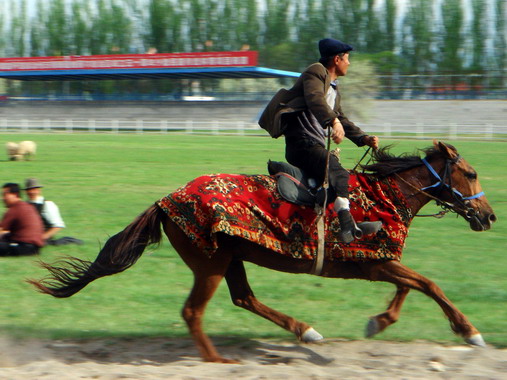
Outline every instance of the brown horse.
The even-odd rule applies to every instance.
[[[233,303],[267,319],[296,335],[303,342],[319,341],[323,337],[307,324],[277,311],[261,303],[254,295],[248,283],[243,260],[274,270],[293,273],[310,273],[313,265],[313,259],[295,258],[277,253],[243,238],[217,232],[216,241],[218,247],[212,256],[206,255],[191,239],[156,203],[149,208],[121,232],[109,239],[93,263],[72,257],[57,265],[42,264],[52,273],[49,277],[40,281],[30,280],[41,292],[58,297],[67,297],[73,295],[95,279],[123,271],[134,264],[148,245],[160,242],[162,237],[160,224],[176,250],[194,274],[194,285],[182,311],[182,315],[204,361],[231,363],[236,361],[221,357],[201,326],[205,308],[224,276],[227,282]],[[436,200],[441,206],[462,216],[474,231],[483,231],[489,229],[496,218],[482,191],[475,171],[450,145],[435,142],[433,147],[424,150],[426,156],[422,159],[417,155],[392,156],[386,148],[374,153],[374,163],[364,168],[380,178],[393,178],[405,197],[412,216],[431,200]],[[367,336],[373,336],[397,321],[403,303],[410,289],[421,291],[438,303],[449,320],[452,330],[463,337],[470,344],[481,346],[485,344],[479,332],[451,302],[435,283],[403,265],[397,260],[354,261],[326,260],[321,275],[328,277],[391,282],[398,288],[386,311],[371,318],[367,326]]]

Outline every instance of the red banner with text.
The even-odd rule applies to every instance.
[[[210,52],[188,53],[154,54],[105,55],[79,56],[34,57],[0,58],[0,71],[21,71],[44,70],[88,70],[111,69],[140,69],[173,68],[214,67],[240,67],[257,66],[258,51],[239,51],[237,52]]]

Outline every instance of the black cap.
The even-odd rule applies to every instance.
[[[318,45],[321,58],[326,58],[334,56],[338,54],[345,53],[353,50],[353,47],[349,45],[338,40],[333,39],[329,38],[326,38],[319,41]]]

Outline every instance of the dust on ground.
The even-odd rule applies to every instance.
[[[155,338],[119,338],[84,340],[14,340],[2,338],[0,342],[0,379],[16,380],[21,379],[178,379],[192,380],[197,379],[355,379],[507,379],[507,350],[492,347],[476,348],[463,345],[445,345],[427,342],[414,342],[406,343],[371,340],[366,341],[325,340],[317,344],[306,344],[290,341],[268,340],[239,340],[213,339],[222,356],[241,360],[241,364],[219,364],[202,362],[191,339]]]

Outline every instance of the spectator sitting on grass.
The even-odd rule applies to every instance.
[[[40,215],[44,224],[44,232],[43,237],[47,245],[61,245],[74,243],[77,244],[82,244],[81,240],[71,237],[63,237],[55,240],[55,235],[66,226],[61,216],[58,206],[52,201],[46,200],[42,195],[42,185],[34,178],[30,178],[26,180],[25,189],[24,188],[29,199],[28,202],[36,208]]]
[[[3,201],[7,209],[0,223],[0,256],[17,256],[34,255],[39,253],[39,249],[44,246],[43,233],[43,223],[37,211],[30,205],[22,200],[20,196],[20,188],[18,184],[14,183],[6,183],[3,187]]]

